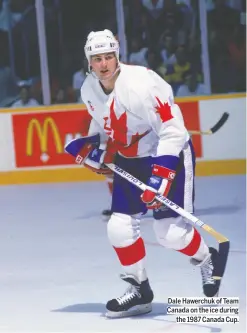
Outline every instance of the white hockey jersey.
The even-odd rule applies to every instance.
[[[105,94],[98,80],[90,73],[85,80],[81,89],[81,97],[93,119],[92,119],[89,130],[89,134],[100,133],[102,144],[111,141],[118,147],[118,152],[126,157],[133,157],[158,156],[167,155],[178,156],[189,139],[189,135],[184,125],[183,119],[179,107],[175,104],[171,86],[155,73],[155,72],[144,67],[120,64],[121,71],[115,83],[114,90],[108,95]]]

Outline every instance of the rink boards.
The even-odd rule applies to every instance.
[[[100,180],[104,178],[82,167],[75,165],[72,157],[65,153],[63,147],[66,142],[80,135],[83,112],[85,112],[85,106],[79,104],[45,106],[25,109],[21,108],[15,109],[0,109],[0,136],[1,140],[0,151],[1,155],[0,164],[0,184],[14,184],[75,181],[85,181]],[[246,170],[246,101],[245,94],[236,94],[232,95],[222,95],[206,97],[182,98],[176,99],[183,113],[187,130],[208,130],[218,121],[224,112],[228,112],[230,117],[221,129],[213,135],[193,135],[192,139],[195,147],[197,159],[197,167],[196,172],[197,176],[237,174],[244,174]]]

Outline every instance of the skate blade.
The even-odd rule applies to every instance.
[[[148,313],[152,311],[152,307],[151,303],[147,303],[149,304],[139,305],[132,308],[127,311],[117,312],[111,311],[109,311],[104,315],[108,318],[121,318],[135,316],[144,314]]]

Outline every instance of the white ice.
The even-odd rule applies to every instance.
[[[145,316],[112,320],[104,317],[105,303],[111,298],[121,296],[127,286],[118,276],[121,271],[116,255],[108,241],[106,231],[106,223],[101,220],[100,213],[102,209],[107,208],[109,201],[105,182],[48,184],[23,186],[0,186],[1,217],[0,222],[0,332],[45,332],[151,332],[197,332],[245,332],[246,296],[246,263],[245,177],[241,176],[201,177],[196,179],[196,213],[203,221],[231,239],[231,248],[227,268],[219,295],[223,297],[231,296],[240,297],[240,324],[177,324],[175,316],[166,314],[167,297],[182,296],[202,296],[200,271],[189,264],[188,258],[179,253],[158,246],[155,239],[150,218],[143,219],[142,229],[147,248],[147,268],[151,284],[155,294],[152,313]],[[210,245],[218,246],[212,237],[202,232]]]

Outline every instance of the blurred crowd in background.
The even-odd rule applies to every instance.
[[[246,0],[123,0],[128,54],[126,63],[145,66],[154,70],[169,83],[173,86],[174,96],[184,96],[203,95],[208,94],[204,84],[204,76],[202,62],[203,57],[200,24],[199,1],[205,1],[207,26],[207,40],[212,94],[246,92],[246,24],[245,20],[246,8]],[[45,11],[45,18],[48,60],[51,89],[51,99],[53,104],[70,103],[80,103],[80,88],[86,76],[88,66],[84,56],[84,46],[87,35],[90,31],[109,29],[116,35],[118,28],[116,15],[115,0],[71,0],[43,0]],[[35,7],[35,0],[0,0],[0,107],[16,107],[43,104],[42,98],[39,49]]]

